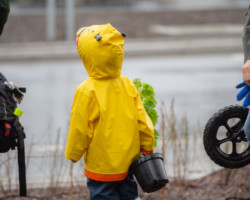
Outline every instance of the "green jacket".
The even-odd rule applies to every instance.
[[[246,15],[246,19],[245,24],[243,31],[243,38],[242,36],[243,41],[244,55],[244,64],[249,58],[250,60],[250,5],[247,13]]]
[[[10,5],[9,0],[0,0],[0,35],[1,35],[5,24],[8,18],[9,13],[10,9]]]

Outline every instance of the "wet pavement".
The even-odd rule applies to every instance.
[[[157,111],[163,101],[168,114],[172,99],[174,99],[174,106],[177,120],[180,120],[184,115],[187,118],[191,139],[193,130],[197,130],[197,123],[200,127],[196,144],[194,144],[198,150],[196,155],[192,154],[191,171],[189,171],[189,178],[197,178],[219,168],[204,154],[202,139],[202,132],[205,124],[212,114],[222,107],[237,103],[236,98],[237,91],[234,86],[242,80],[240,67],[243,63],[243,55],[239,53],[230,53],[228,54],[206,55],[194,54],[174,56],[126,57],[123,64],[122,74],[129,77],[132,81],[135,78],[140,78],[145,82],[153,86],[158,104]],[[69,163],[63,156],[64,144],[66,140],[71,106],[76,86],[82,82],[88,75],[79,59],[59,60],[37,60],[22,62],[1,62],[1,72],[6,76],[9,81],[13,81],[20,86],[26,87],[27,89],[24,99],[19,108],[24,111],[23,115],[20,119],[25,129],[26,134],[27,154],[30,157],[28,167],[28,182],[32,187],[50,184],[53,173],[60,172],[63,174],[57,177],[61,183],[65,183],[70,180],[68,175]],[[173,176],[174,167],[170,160],[174,158],[172,154],[167,154],[167,172],[169,176]],[[83,167],[82,162],[77,164],[74,170],[82,172]],[[161,146],[159,141],[158,151],[160,151]],[[55,158],[59,159],[55,163]]]
[[[175,98],[175,108],[178,115],[187,114],[188,118],[192,123],[198,120],[203,124],[214,111],[223,106],[237,103],[235,98],[237,91],[234,87],[237,83],[241,81],[241,72],[240,68],[243,62],[241,54],[220,55],[210,55],[204,56],[198,55],[163,57],[147,57],[125,58],[122,73],[132,79],[140,77],[143,82],[151,84],[155,90],[158,103],[164,101],[167,108],[170,104],[171,100]],[[27,93],[20,107],[24,110],[24,114],[21,120],[29,130],[30,134],[40,137],[47,131],[53,132],[60,127],[67,127],[70,110],[75,88],[88,76],[80,60],[81,59],[71,60],[36,61],[16,63],[1,63],[1,71],[10,81],[14,81],[21,86],[27,87]]]

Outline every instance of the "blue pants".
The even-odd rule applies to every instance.
[[[132,174],[129,174],[124,180],[120,181],[110,182],[106,182],[96,181],[88,178],[87,181],[87,186],[90,192],[90,200],[134,200],[139,199],[138,194],[137,185]]]
[[[245,134],[246,134],[248,144],[250,147],[250,112],[249,110],[247,118],[245,122],[244,129]]]

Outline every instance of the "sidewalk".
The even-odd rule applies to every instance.
[[[192,11],[199,10],[219,9],[223,9],[234,8],[232,9],[239,8],[248,8],[249,6],[249,0],[236,0],[238,1],[232,0],[208,0],[204,1],[200,0],[170,0],[162,4],[155,1],[149,1],[146,0],[142,1],[135,2],[133,8],[139,10],[145,10],[149,11],[162,9],[160,10],[194,10]]]
[[[150,31],[156,32],[162,37],[156,38],[133,39],[125,38],[125,56],[156,56],[160,55],[164,56],[186,54],[206,54],[229,53],[237,53],[242,52],[241,29],[241,25],[217,25],[181,26],[169,26],[167,27],[155,25],[150,27]],[[71,59],[78,58],[77,50],[74,42],[35,42],[31,43],[21,43],[1,44],[0,49],[0,62],[7,61],[20,61],[42,59]]]

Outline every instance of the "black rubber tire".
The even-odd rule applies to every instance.
[[[244,124],[248,113],[248,109],[238,105],[231,105],[233,106],[228,106],[221,109],[214,114],[209,120],[206,125],[204,130],[203,141],[206,152],[212,161],[213,161],[217,164],[223,167],[228,168],[239,168],[244,166],[250,163],[250,147],[247,146],[245,134],[243,130]],[[228,141],[231,145],[232,152],[228,153],[229,152],[224,152],[221,148],[222,144],[226,143]],[[225,131],[225,138],[221,139],[222,140],[218,139],[218,134],[220,127],[224,127]],[[238,153],[237,150],[237,144],[243,144],[243,141],[246,148],[242,152]],[[231,128],[227,121],[231,119],[238,119],[238,122],[231,126]]]

